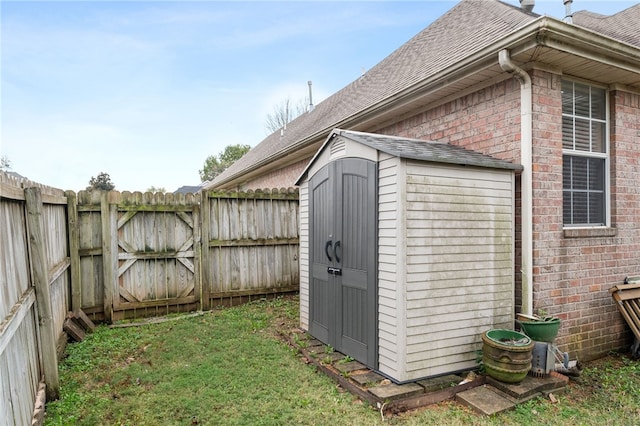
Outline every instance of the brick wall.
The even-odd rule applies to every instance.
[[[626,349],[631,342],[631,334],[608,293],[610,287],[621,282],[628,275],[640,275],[640,193],[638,186],[640,179],[640,95],[618,91],[612,92],[610,100],[611,110],[611,195],[612,229],[603,231],[564,231],[562,221],[562,180],[561,75],[534,69],[531,73],[533,84],[533,240],[534,259],[533,266],[534,310],[543,310],[564,320],[556,343],[560,349],[585,360],[600,356],[613,349]],[[510,79],[416,115],[377,131],[387,134],[448,142],[514,162],[520,160],[520,83]],[[520,216],[516,214],[516,305],[520,304]],[[520,186],[517,178],[516,185],[518,195]],[[516,199],[517,213],[521,203]]]
[[[460,98],[419,114],[378,131],[380,133],[429,140],[445,142],[464,147],[502,159],[519,163],[520,155],[520,86],[517,81],[509,79],[464,97]]]
[[[640,211],[640,195],[636,186],[640,182],[638,136],[640,111],[638,95],[620,92],[611,92],[610,101],[611,120],[610,124],[611,230],[564,230],[562,223],[562,145],[560,76],[537,71],[533,73],[534,83],[534,149],[533,153],[534,211],[534,307],[560,317],[563,321],[556,344],[583,360],[600,356],[613,349],[627,349],[631,341],[629,328],[620,315],[608,291],[611,286],[621,283],[626,276],[640,274],[640,234],[637,223]]]

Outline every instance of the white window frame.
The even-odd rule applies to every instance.
[[[566,156],[604,159],[604,224],[568,224],[564,223],[564,210],[563,213],[563,228],[568,229],[574,229],[585,228],[589,229],[596,228],[607,228],[611,226],[611,196],[610,173],[610,99],[609,92],[605,86],[601,86],[588,82],[582,81],[575,79],[563,78],[562,82],[585,85],[590,87],[604,90],[605,100],[605,124],[604,153],[595,152],[570,149],[565,149],[563,144],[563,163]],[[567,117],[584,119],[601,123],[604,120],[572,114],[567,114],[562,110],[562,118]],[[563,200],[564,198],[564,185],[563,183]],[[564,179],[564,169],[563,171],[563,181]],[[575,95],[573,101],[575,104]]]

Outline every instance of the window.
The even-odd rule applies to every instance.
[[[578,226],[605,226],[607,222],[607,181],[608,158],[607,139],[607,96],[604,89],[569,81],[562,81],[562,126],[563,148],[563,221],[565,227]]]

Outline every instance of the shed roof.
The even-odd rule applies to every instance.
[[[333,133],[355,141],[375,149],[397,157],[416,160],[434,162],[502,169],[523,170],[521,165],[499,159],[457,146],[440,142],[368,133],[336,129]]]
[[[301,181],[321,151],[338,136],[357,142],[369,147],[396,157],[414,160],[439,163],[444,163],[465,166],[471,166],[519,171],[524,168],[520,165],[499,159],[457,146],[440,142],[361,132],[339,129],[334,129],[316,155],[305,169],[296,183]]]

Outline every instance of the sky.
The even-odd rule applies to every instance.
[[[314,105],[343,88],[454,6],[458,1],[251,1],[73,1],[1,0],[0,11],[0,155],[10,159],[12,170],[34,181],[65,190],[83,190],[98,173],[108,173],[117,190],[145,191],[154,186],[171,192],[184,185],[199,185],[199,172],[208,156],[220,154],[228,144],[256,145],[267,136],[266,116],[285,99],[296,102],[308,96],[308,81],[312,81]],[[607,16],[634,5],[636,1],[573,0],[572,11],[587,9]],[[537,0],[533,11],[562,19],[565,11],[563,0]],[[519,0],[505,0],[509,4],[519,5]]]

